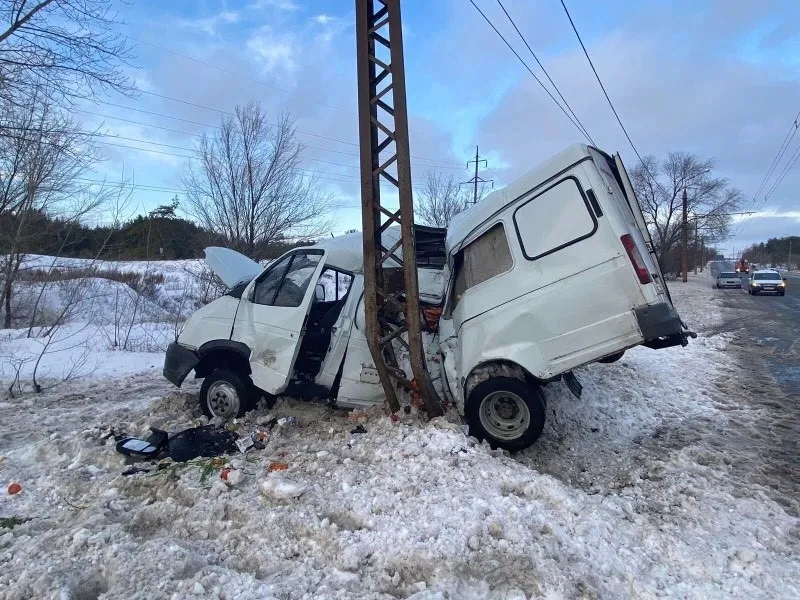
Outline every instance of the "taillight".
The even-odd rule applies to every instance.
[[[652,282],[652,278],[634,241],[631,235],[627,234],[621,236],[621,241],[635,270],[641,284],[647,284]]]

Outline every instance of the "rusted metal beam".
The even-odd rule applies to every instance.
[[[442,414],[441,402],[432,385],[423,350],[414,233],[413,206],[400,4],[400,0],[356,0],[356,21],[359,121],[366,326],[368,344],[391,410],[398,411],[399,405],[395,391],[397,382],[407,387],[411,385],[399,368],[391,343],[396,340],[408,349],[416,387],[419,391],[430,417]],[[402,289],[389,291],[383,267],[391,259],[398,248],[402,248]],[[381,206],[381,177],[397,187],[400,207],[395,213]],[[382,234],[393,222],[400,225],[400,240],[388,248],[383,245]],[[402,328],[390,324],[391,314],[402,313]],[[390,80],[380,92],[378,87],[388,76]],[[396,176],[386,171],[391,165],[396,168]],[[406,329],[408,343],[399,335]],[[380,58],[375,51],[379,46],[382,53]],[[385,312],[390,319],[382,318]],[[382,217],[389,217],[383,224]]]

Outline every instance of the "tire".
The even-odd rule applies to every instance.
[[[598,362],[606,364],[610,364],[616,362],[621,359],[624,355],[625,351],[624,350],[605,357],[599,360]]]
[[[234,418],[241,417],[251,408],[255,397],[253,386],[248,377],[244,378],[240,375],[226,369],[216,369],[203,379],[199,397],[202,412],[209,418],[219,417],[226,421]]]
[[[781,296],[785,296],[785,291],[781,291],[783,292],[779,292],[780,297]]]
[[[510,377],[493,377],[477,385],[472,391],[467,400],[465,413],[470,429],[470,434],[489,443],[492,448],[502,448],[512,452],[523,450],[533,444],[541,435],[545,420],[545,403],[541,388]]]

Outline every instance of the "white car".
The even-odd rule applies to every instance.
[[[595,361],[612,362],[636,344],[659,348],[686,344],[689,336],[672,304],[657,263],[652,256],[645,222],[621,161],[589,146],[575,145],[465,212],[454,221],[441,246],[442,266],[418,268],[422,302],[441,306],[439,357],[429,362],[430,371],[441,369],[444,394],[468,421],[471,434],[511,451],[526,448],[540,436],[546,416],[541,386],[563,377],[573,391],[580,390],[571,370]],[[195,312],[166,353],[163,374],[179,387],[190,372],[204,379],[199,397],[205,414],[228,419],[245,413],[260,396],[287,394],[309,398],[330,398],[345,406],[381,404],[386,400],[365,338],[364,315],[363,242],[360,234],[350,234],[291,251],[264,268],[246,257],[225,248],[207,248],[206,260],[232,291]],[[382,244],[388,248],[398,239],[397,227],[383,232]]]
[[[778,271],[770,270],[760,270],[751,272],[749,280],[748,291],[750,295],[758,295],[764,293],[773,293],[781,296],[785,295],[787,279],[782,277]]]

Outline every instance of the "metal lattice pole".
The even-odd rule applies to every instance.
[[[427,370],[423,350],[414,235],[413,207],[400,6],[399,0],[356,0],[356,22],[360,156],[365,293],[366,334],[370,350],[392,412],[399,410],[395,382],[414,387],[398,366],[392,344],[395,339],[408,349],[416,385],[430,417],[442,414],[442,408]],[[400,209],[392,212],[381,204],[381,179],[397,187]],[[400,225],[400,238],[389,247],[383,246],[384,232],[392,225]],[[390,267],[401,261],[402,278],[392,276],[397,270]],[[402,248],[402,260],[397,260],[395,252]],[[407,333],[407,342],[401,336]]]

